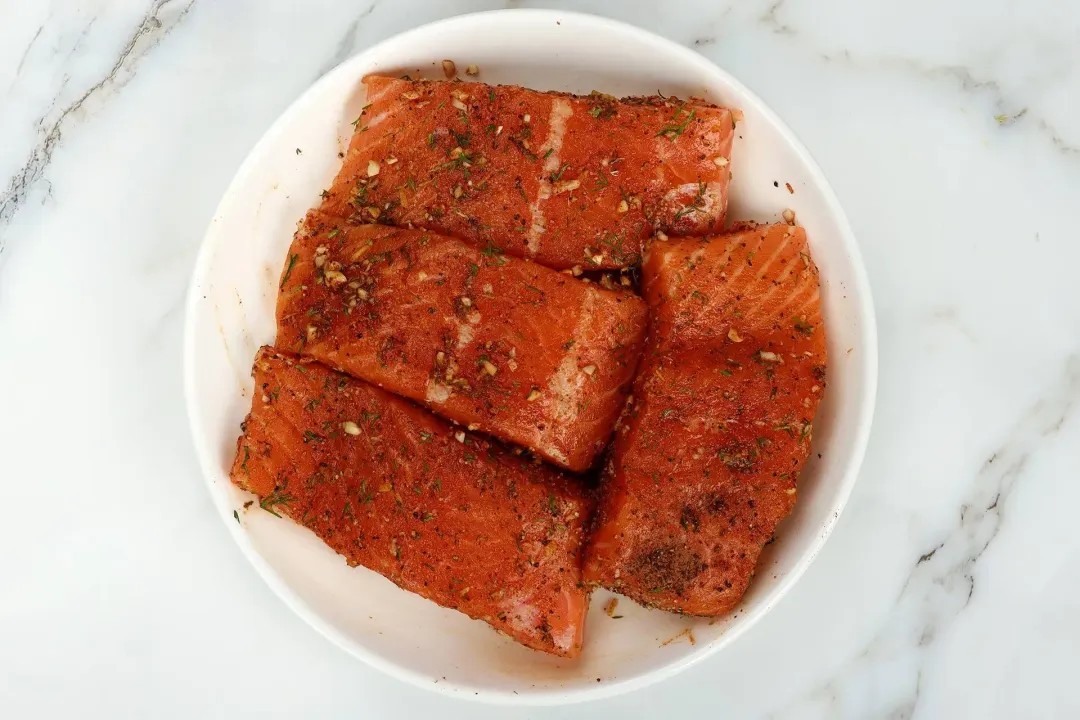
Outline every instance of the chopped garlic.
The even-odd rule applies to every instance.
[[[555,194],[558,194],[575,190],[581,186],[580,179],[574,179],[572,180],[556,183],[553,188]]]
[[[339,271],[331,270],[324,271],[327,284],[333,286],[338,286],[348,281],[345,275]]]

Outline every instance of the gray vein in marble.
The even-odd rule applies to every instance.
[[[922,670],[920,669],[917,674],[914,691],[909,701],[892,708],[884,718],[887,720],[910,720],[914,716],[916,707],[921,696],[922,684]]]
[[[320,77],[338,65],[349,57],[355,52],[354,48],[356,39],[356,33],[361,21],[370,16],[378,4],[376,0],[352,20],[340,37],[333,53],[326,63],[318,70],[318,77]]]
[[[817,699],[831,698],[828,717],[853,716],[865,717],[865,708],[842,707],[845,698],[857,703],[859,688],[891,686],[904,689],[896,696],[881,698],[884,718],[910,718],[915,714],[922,687],[923,664],[937,637],[946,632],[954,620],[971,602],[976,587],[975,566],[1000,532],[1008,499],[1032,457],[1047,439],[1055,434],[1080,406],[1080,353],[1067,358],[1059,380],[1038,399],[1010,431],[998,449],[987,458],[977,472],[969,497],[959,508],[959,523],[938,543],[918,557],[903,584],[897,600],[876,637],[835,675],[832,680],[788,707],[794,713]],[[888,673],[894,682],[875,682]]]
[[[38,29],[28,44],[20,58],[19,62],[16,69],[15,76],[16,78],[20,74],[30,53],[45,27],[43,24]]]
[[[709,22],[705,33],[697,36],[692,41],[693,46],[697,48],[702,48],[711,46],[716,44],[719,38],[722,33],[724,24],[735,9],[729,5],[720,13],[712,18]]]
[[[789,25],[781,21],[778,14],[787,0],[775,0],[771,4],[759,18],[759,22],[769,28],[773,33],[787,35],[796,35],[795,29]]]
[[[193,6],[195,0],[189,0],[181,4],[176,0],[156,0],[129,39],[108,73],[69,105],[61,110],[50,120],[53,107],[37,121],[39,140],[22,167],[11,179],[0,197],[0,226],[6,225],[17,212],[33,188],[42,180],[66,128],[74,123],[73,114],[86,106],[88,102],[106,94],[110,89],[122,87],[133,75],[138,61],[157,45],[183,18]],[[171,14],[164,23],[159,15],[171,6],[179,6],[177,12]],[[4,235],[0,234],[0,255],[6,246]],[[122,76],[123,71],[129,71],[126,77]]]
[[[183,314],[184,305],[186,298],[186,287],[181,290],[156,319],[151,322],[143,333],[143,340],[140,345],[144,351],[149,351],[159,347],[163,340],[173,335],[176,326]]]
[[[1069,143],[1059,134],[1058,130],[1043,119],[1038,119],[1036,122],[1037,127],[1043,134],[1047,135],[1051,142],[1061,153],[1069,155],[1080,155],[1080,146],[1074,145]]]
[[[933,81],[949,80],[958,84],[962,92],[975,96],[981,95],[990,99],[994,119],[1003,130],[1015,126],[1031,124],[1039,134],[1044,135],[1060,154],[1067,156],[1080,156],[1080,147],[1067,141],[1057,128],[1046,119],[1034,115],[1028,107],[1021,107],[1010,99],[997,80],[977,78],[968,67],[957,65],[939,65],[927,64],[915,58],[903,57],[883,57],[879,58],[857,57],[846,50],[836,54],[821,53],[821,58],[829,63],[840,63],[856,68],[867,66],[896,71]]]
[[[978,344],[977,337],[961,320],[956,310],[951,307],[939,307],[931,311],[930,316],[930,320],[940,324],[960,334],[973,344]]]
[[[88,37],[90,33],[99,18],[95,15],[83,28],[74,42],[68,50],[64,58],[64,62],[66,62],[76,55],[77,52],[82,48],[84,40]]]

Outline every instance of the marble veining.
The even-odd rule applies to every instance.
[[[14,717],[371,716],[519,718],[653,717],[680,714],[756,718],[1080,718],[1080,613],[1080,537],[1073,528],[1080,499],[1080,303],[1076,217],[1080,187],[1080,5],[1052,0],[666,0],[555,0],[548,2],[485,0],[71,0],[63,3],[7,3],[0,26],[0,357],[0,484],[10,513],[0,525],[0,705]],[[410,27],[464,12],[538,6],[595,13],[637,24],[693,48],[749,84],[793,127],[824,167],[859,236],[879,311],[882,377],[875,427],[859,484],[833,536],[802,581],[758,626],[723,653],[647,690],[597,703],[557,709],[519,710],[463,705],[391,680],[329,646],[267,592],[213,516],[189,443],[180,384],[182,299],[200,239],[222,193],[248,151],[279,114],[315,79],[354,53]]]
[[[183,18],[191,9],[195,0],[155,0],[120,52],[108,72],[69,104],[59,106],[57,97],[36,123],[39,139],[23,166],[11,179],[0,198],[0,226],[9,222],[34,185],[43,180],[47,168],[66,128],[76,123],[79,111],[92,112],[90,105],[106,102],[110,93],[118,91],[135,72],[140,59],[154,48]],[[23,54],[16,70],[16,79],[45,28],[44,24],[38,28]],[[84,40],[96,18],[91,18],[76,42],[76,46]],[[4,235],[0,233],[0,254],[5,249]]]
[[[802,702],[819,703],[825,701],[828,716],[860,716],[868,709],[844,707],[846,698],[858,697],[860,688],[883,684],[886,675],[894,697],[877,698],[888,718],[912,718],[918,706],[924,673],[924,657],[937,638],[969,605],[976,590],[976,564],[997,536],[1006,515],[1007,501],[1015,484],[1022,481],[1030,458],[1042,441],[1058,432],[1080,403],[1080,354],[1067,357],[1063,371],[1032,407],[1028,409],[975,474],[967,496],[960,507],[958,521],[939,542],[918,557],[903,583],[899,596],[879,634],[835,677],[796,704],[797,714],[802,714]]]
[[[787,0],[776,0],[766,8],[759,18],[759,22],[766,27],[773,33],[783,35],[796,35],[795,29],[781,20],[779,16],[783,6]]]
[[[329,71],[357,52],[355,44],[358,27],[363,20],[373,13],[378,3],[376,0],[349,22],[337,43],[331,56],[320,68],[315,79]]]
[[[1000,84],[995,80],[977,78],[969,68],[962,66],[927,64],[915,58],[893,57],[868,59],[855,57],[848,50],[837,54],[822,54],[822,59],[828,62],[843,63],[858,68],[870,63],[876,71],[892,71],[905,73],[934,82],[948,81],[959,86],[962,92],[983,97],[989,100],[995,122],[1004,129],[1025,121],[1036,128],[1039,133],[1044,135],[1056,149],[1067,155],[1080,154],[1080,148],[1066,141],[1059,132],[1048,120],[1030,112],[1028,107],[1019,105],[1008,97]]]

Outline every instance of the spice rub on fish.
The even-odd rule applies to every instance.
[[[555,268],[612,269],[637,264],[644,240],[656,230],[672,235],[697,235],[721,230],[727,205],[734,118],[729,110],[698,101],[654,96],[619,100],[599,93],[581,96],[478,83],[417,81],[369,75],[365,80],[368,104],[360,115],[342,170],[325,196],[324,211],[363,222],[425,227]]]
[[[637,366],[647,323],[646,303],[628,290],[603,288],[528,261],[429,232],[374,225],[355,225],[313,210],[295,236],[280,283],[277,344],[422,403],[443,417],[523,446],[558,465],[578,472],[589,468],[608,441]]]
[[[403,588],[485,622],[530,648],[571,658],[580,652],[587,595],[580,581],[580,551],[590,506],[577,483],[552,468],[523,460],[494,442],[457,429],[407,401],[316,363],[263,348],[256,358],[253,372],[256,386],[250,414],[245,421],[231,472],[233,483],[260,496],[260,507],[309,528],[353,566],[364,565]]]
[[[602,493],[583,571],[586,581],[612,589],[646,605],[696,615],[720,615],[732,609],[743,596],[754,574],[760,552],[795,504],[798,475],[810,451],[813,417],[825,387],[826,351],[817,273],[802,228],[782,225],[758,227],[719,237],[653,243],[642,266],[642,287],[651,311],[649,348],[635,383],[632,403],[617,430],[613,451],[603,472]]]

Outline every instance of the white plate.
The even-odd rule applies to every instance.
[[[396,677],[464,697],[511,703],[558,703],[615,694],[667,677],[724,647],[758,621],[792,586],[823,546],[853,486],[869,432],[876,386],[876,334],[871,298],[855,240],[842,211],[819,168],[787,127],[751,92],[696,53],[639,29],[596,17],[553,11],[511,10],[463,16],[418,28],[382,43],[349,60],[321,79],[290,107],[258,143],[236,175],[211,222],[195,268],[188,303],[185,348],[186,397],[196,449],[213,498],[236,541],[274,591],[299,615],[337,645]],[[801,477],[799,503],[763,557],[757,577],[738,611],[714,623],[643,609],[623,598],[615,621],[602,612],[609,593],[596,592],[588,615],[583,655],[576,661],[561,660],[517,646],[479,622],[405,592],[371,571],[351,568],[307,530],[257,509],[243,511],[247,496],[227,480],[240,423],[249,408],[252,385],[250,367],[257,347],[274,339],[274,307],[278,278],[296,223],[334,177],[364,99],[361,76],[374,72],[440,77],[443,58],[480,66],[482,81],[580,93],[696,95],[742,111],[734,152],[730,218],[774,221],[789,206],[807,229],[814,257],[820,267],[830,355],[830,386],[815,423],[815,455]],[[662,644],[690,627],[696,644],[686,635]]]

